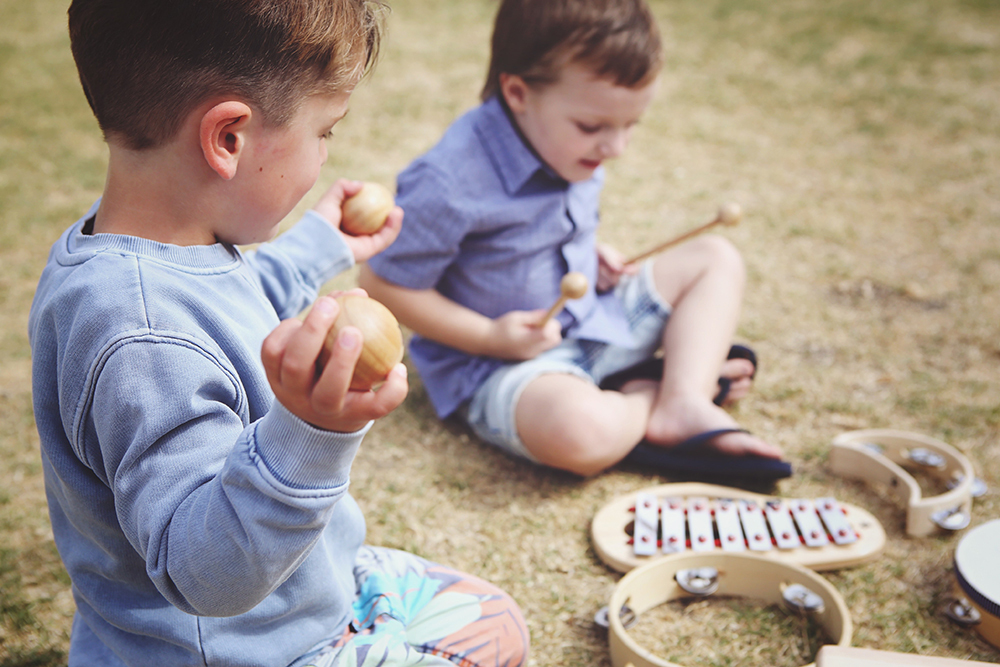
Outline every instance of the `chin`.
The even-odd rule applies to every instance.
[[[570,174],[563,175],[564,179],[571,183],[582,182],[590,179],[594,176],[595,169],[586,170],[581,168],[576,169]]]

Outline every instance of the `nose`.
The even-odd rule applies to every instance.
[[[628,142],[628,131],[623,129],[611,129],[605,135],[599,145],[600,151],[603,158],[614,158],[620,156],[624,151]]]

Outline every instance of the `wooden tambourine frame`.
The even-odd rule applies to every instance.
[[[690,482],[667,484],[645,488],[616,498],[598,511],[591,524],[591,537],[596,554],[611,568],[623,572],[671,555],[636,556],[630,543],[629,528],[635,517],[633,510],[639,493],[652,494],[658,498],[681,497],[704,497],[712,499],[752,500],[762,505],[775,497],[733,488],[701,483]],[[755,552],[763,557],[796,564],[815,570],[830,570],[853,566],[877,557],[883,549],[886,541],[885,531],[877,519],[867,511],[849,504],[841,503],[848,522],[857,533],[858,539],[851,544],[843,546],[831,544],[819,547],[801,547],[790,549],[774,549],[764,552]]]
[[[926,656],[860,648],[829,645],[821,648],[817,656],[816,667],[980,667],[988,667],[989,663],[940,657]]]
[[[619,581],[611,597],[608,618],[611,661],[614,667],[681,667],[652,654],[628,635],[620,617],[621,610],[626,607],[637,616],[664,603],[677,599],[694,597],[680,586],[676,578],[677,573],[694,568],[715,568],[718,572],[718,588],[711,595],[744,597],[759,600],[766,604],[784,604],[783,592],[788,585],[798,584],[822,599],[822,609],[814,612],[817,622],[837,645],[849,647],[854,627],[843,599],[830,583],[812,571],[798,565],[752,554],[702,553],[684,553],[664,557],[632,570]]]
[[[844,433],[834,439],[829,456],[829,468],[837,475],[884,486],[895,493],[899,499],[907,504],[906,533],[914,537],[923,537],[944,531],[960,530],[969,524],[975,475],[970,461],[957,450],[943,442],[921,434],[885,429],[870,429]],[[950,490],[939,495],[925,498],[917,481],[903,466],[917,467],[951,486]]]

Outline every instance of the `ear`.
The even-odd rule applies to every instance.
[[[214,105],[203,114],[200,125],[200,145],[205,159],[209,166],[225,180],[229,180],[235,176],[239,160],[246,143],[246,130],[252,115],[250,107],[243,102],[228,100]]]
[[[509,109],[516,114],[523,113],[528,92],[528,86],[521,76],[504,73],[500,73],[499,78],[500,90]]]

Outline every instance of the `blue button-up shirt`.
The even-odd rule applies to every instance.
[[[402,231],[392,247],[368,261],[371,269],[384,280],[411,289],[435,289],[445,297],[493,319],[513,310],[547,309],[560,297],[560,278],[569,271],[582,272],[591,286],[583,298],[569,301],[559,317],[564,336],[629,346],[633,343],[621,305],[611,293],[599,295],[594,290],[597,278],[596,229],[598,225],[598,199],[605,175],[602,167],[587,181],[569,184],[541,161],[520,135],[500,101],[495,97],[457,119],[436,146],[405,169],[398,177],[397,203],[406,211]],[[439,416],[448,416],[472,395],[489,374],[508,361],[471,355],[414,334],[409,352]]]

